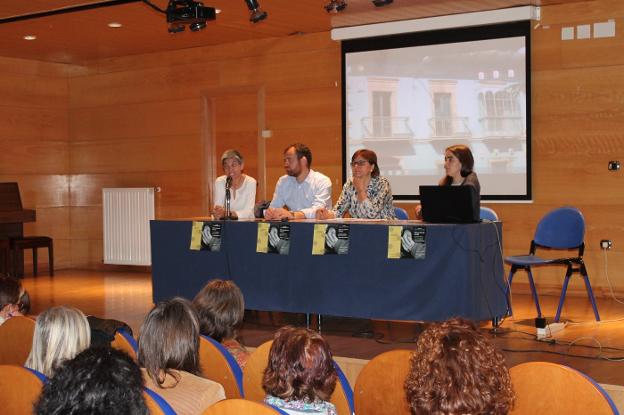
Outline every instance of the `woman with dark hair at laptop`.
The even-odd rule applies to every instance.
[[[476,174],[473,170],[474,164],[474,159],[470,149],[467,145],[458,144],[449,147],[445,149],[444,163],[444,167],[446,175],[439,182],[439,186],[472,186],[476,191],[477,196],[476,200],[478,204],[480,193],[480,185]],[[421,209],[421,205],[415,207],[416,218],[422,218]]]
[[[330,210],[322,208],[316,211],[316,219],[330,219],[343,216],[348,212],[352,218],[377,219],[396,219],[394,210],[392,194],[389,181],[384,177],[380,176],[380,172],[375,152],[367,149],[360,149],[353,154],[351,159],[352,177],[344,185],[338,201],[334,208]]]
[[[440,180],[439,184],[443,186],[459,185],[463,186],[467,185],[472,186],[476,189],[478,195],[480,192],[480,185],[476,174],[473,170],[474,164],[474,159],[471,151],[469,147],[464,145],[455,145],[448,147],[445,151],[444,168],[447,175]]]

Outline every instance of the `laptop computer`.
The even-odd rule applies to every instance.
[[[479,222],[480,218],[480,205],[479,196],[476,190],[473,186],[456,186],[420,185],[421,212],[424,221],[434,223],[470,223]]]

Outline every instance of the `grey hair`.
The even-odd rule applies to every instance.
[[[237,160],[240,164],[243,164],[244,160],[242,154],[241,156],[240,152],[234,149],[229,149],[225,151],[221,157],[221,161],[222,165],[227,159],[233,159]]]
[[[50,378],[56,370],[64,361],[72,359],[79,353],[90,346],[91,334],[89,324],[84,314],[76,308],[63,306],[50,308],[39,315],[36,321],[31,351],[26,362],[25,366],[38,371]]]

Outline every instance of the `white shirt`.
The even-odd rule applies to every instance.
[[[241,219],[254,219],[254,208],[256,193],[257,183],[255,179],[245,174],[241,187],[235,190],[231,189],[230,211],[235,214]],[[224,175],[216,179],[214,188],[213,199],[214,204],[225,208],[225,192],[226,176]]]
[[[290,211],[298,211],[303,212],[306,218],[313,219],[317,209],[322,208],[331,209],[332,204],[331,199],[331,182],[329,178],[321,173],[310,170],[304,181],[299,183],[294,176],[285,175],[279,178],[276,186],[274,195],[270,205],[271,208],[280,208],[287,206]]]

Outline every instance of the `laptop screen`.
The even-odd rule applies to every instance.
[[[466,223],[479,222],[480,214],[479,210],[480,206],[479,196],[476,190],[473,186],[440,186],[434,185],[428,186],[423,185],[419,186],[423,221],[427,222],[436,223]]]

